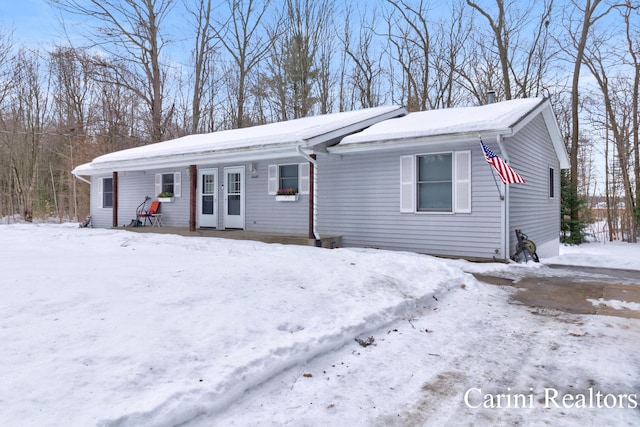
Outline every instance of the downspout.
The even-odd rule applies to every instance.
[[[509,201],[509,185],[503,184],[504,190],[503,210],[502,214],[504,218],[504,228],[502,231],[502,244],[504,249],[503,254],[504,261],[508,261],[510,257],[509,252],[509,229],[510,225],[509,220],[509,211],[508,207]],[[501,152],[502,158],[505,162],[509,163],[508,155],[505,149],[503,142],[503,136],[499,134],[496,136],[496,140]]]
[[[313,199],[312,206],[313,213],[312,215],[313,227],[312,227],[315,240],[316,246],[321,247],[321,239],[317,229],[317,189],[318,175],[317,160],[302,151],[301,146],[297,145],[296,148],[297,153],[304,158],[310,162],[313,166],[313,186],[312,195]]]

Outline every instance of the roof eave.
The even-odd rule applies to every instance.
[[[332,154],[345,154],[375,151],[399,149],[417,147],[428,145],[465,142],[480,140],[479,137],[486,138],[494,138],[499,135],[504,136],[510,136],[513,131],[509,128],[506,129],[488,130],[468,132],[440,134],[436,135],[426,135],[394,139],[382,139],[378,141],[366,141],[328,147],[327,151]]]
[[[300,156],[296,148],[305,142],[297,141],[277,146],[264,146],[233,150],[164,155],[160,156],[105,162],[94,164],[83,165],[75,169],[72,173],[77,176],[89,176],[105,174],[117,171],[133,171],[154,170],[187,167],[194,164],[199,165],[208,164],[213,165],[228,162],[246,162],[278,158]]]
[[[395,110],[389,111],[363,120],[352,124],[335,129],[323,134],[310,138],[306,140],[308,146],[313,147],[324,144],[329,145],[334,145],[332,142],[338,143],[343,138],[354,133],[361,131],[377,123],[393,118],[405,116],[408,112],[405,107],[398,106]]]

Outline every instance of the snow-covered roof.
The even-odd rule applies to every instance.
[[[412,113],[403,117],[379,123],[359,133],[345,137],[340,144],[342,147],[352,144],[379,141],[388,141],[456,134],[487,131],[498,132],[506,132],[516,123],[545,100],[538,98],[530,98],[528,99],[519,99],[472,107],[438,109]]]
[[[442,142],[475,138],[479,136],[488,137],[497,135],[510,136],[514,134],[538,114],[543,115],[562,168],[569,166],[567,154],[549,101],[542,98],[525,98],[472,107],[442,109],[411,113],[405,116],[380,122],[358,133],[347,136],[336,146],[330,148],[330,152],[343,153],[351,151],[364,151],[393,148],[398,145],[414,142]]]
[[[76,175],[90,175],[117,170],[140,170],[164,167],[184,166],[228,159],[236,161],[270,157],[281,157],[285,155],[295,155],[297,147],[309,149],[320,144],[336,142],[346,135],[359,131],[379,121],[407,114],[406,110],[399,106],[386,106],[353,111],[328,114],[308,117],[247,128],[228,130],[205,134],[195,134],[167,141],[119,151],[95,158],[92,162],[79,166],[72,172]]]

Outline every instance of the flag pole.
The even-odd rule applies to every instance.
[[[490,166],[490,168],[492,172],[492,176],[496,185],[496,187],[498,191],[500,199],[501,200],[503,201],[504,199],[504,195],[502,194],[500,186],[495,177],[495,175],[494,168]],[[482,144],[482,138],[481,135],[479,135],[479,139]],[[484,150],[482,149],[482,145],[481,146],[481,151],[483,151],[483,157],[484,155]]]

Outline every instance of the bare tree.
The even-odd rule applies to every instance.
[[[402,70],[401,82],[400,86],[403,92],[401,96],[402,103],[406,104],[407,109],[411,111],[421,111],[429,109],[429,86],[431,75],[430,69],[432,48],[430,26],[427,20],[428,8],[425,2],[421,0],[416,4],[403,0],[387,0],[391,8],[391,13],[386,16],[388,23],[388,38],[392,55]]]
[[[615,77],[609,76],[610,64],[620,62],[616,54],[613,58],[607,58],[607,54],[600,49],[604,45],[602,40],[594,40],[585,51],[584,63],[588,68],[595,79],[601,92],[606,117],[607,131],[611,132],[613,140],[617,153],[618,162],[624,194],[626,217],[630,227],[627,231],[628,241],[636,242],[635,205],[635,194],[632,182],[630,163],[632,148],[632,135],[634,133],[633,122],[638,119],[633,118],[634,110],[638,108],[633,106],[633,89],[629,87],[629,80],[621,76]]]
[[[86,35],[91,47],[101,49],[108,57],[96,64],[103,67],[96,69],[96,76],[102,83],[122,86],[137,95],[147,107],[149,115],[148,130],[151,141],[157,142],[164,139],[166,125],[171,119],[172,110],[165,107],[167,66],[162,63],[163,50],[169,41],[163,34],[163,24],[176,0],[56,0],[51,2],[63,11],[84,17],[91,26],[91,33]]]
[[[9,121],[12,125],[13,134],[6,142],[8,146],[12,186],[17,202],[18,208],[26,221],[32,221],[34,212],[34,202],[41,156],[41,143],[45,128],[48,121],[49,93],[47,74],[41,71],[41,65],[38,52],[21,49],[14,62],[14,71],[12,78],[15,83]]]
[[[334,88],[336,83],[336,79],[333,68],[334,58],[337,52],[337,38],[334,29],[335,3],[332,1],[327,3],[330,8],[325,11],[327,21],[319,30],[319,44],[317,56],[318,58],[318,78],[316,82],[317,88],[319,107],[319,114],[325,114],[333,112],[334,98]]]
[[[547,50],[548,32],[553,6],[553,0],[546,0],[543,4],[531,2],[523,6],[521,0],[495,0],[496,9],[492,10],[481,6],[476,2],[471,0],[466,0],[467,4],[485,18],[490,28],[500,64],[503,88],[505,99],[533,96],[540,94],[542,90],[541,86],[549,58]],[[531,10],[540,11],[531,18]],[[527,35],[532,33],[532,38],[527,40]],[[536,19],[535,23],[531,24],[532,19]],[[523,51],[524,55],[518,53]]]
[[[370,14],[370,18],[366,15],[366,11],[360,15],[358,30],[352,45],[352,37],[350,25],[351,14],[350,10],[346,15],[344,33],[342,40],[344,52],[350,60],[352,67],[350,78],[354,93],[353,97],[361,108],[368,108],[380,105],[382,99],[381,86],[381,79],[384,73],[382,65],[383,50],[376,46],[376,36],[373,30],[377,25],[377,16],[375,10]]]
[[[193,64],[194,68],[193,75],[192,101],[191,105],[192,113],[191,133],[196,133],[200,131],[200,124],[203,100],[207,92],[207,86],[211,84],[210,79],[213,74],[212,68],[214,64],[211,59],[216,50],[216,43],[215,32],[211,29],[212,21],[212,5],[211,0],[200,0],[197,5],[193,10],[185,2],[187,10],[192,17],[195,28],[195,40],[193,52]]]
[[[573,67],[571,93],[571,113],[572,121],[570,155],[570,191],[575,192],[573,200],[578,201],[578,176],[579,134],[580,130],[579,119],[579,96],[580,74],[581,68],[585,60],[585,50],[590,36],[590,32],[595,23],[609,13],[614,6],[606,6],[602,12],[596,13],[601,4],[601,0],[586,0],[583,7],[581,2],[572,0],[573,8],[566,16],[566,30],[571,42],[571,49],[565,50],[573,60]],[[576,242],[580,242],[582,233],[580,227],[580,206],[577,202],[570,205],[572,229],[570,233],[576,237]],[[580,16],[574,17],[574,12]]]
[[[640,119],[639,115],[640,93],[640,30],[638,23],[640,16],[638,7],[631,7],[630,1],[626,7],[622,9],[622,13],[625,24],[625,32],[632,71],[633,78],[631,106],[633,137],[632,146],[634,170],[635,194],[635,211],[634,215],[636,228],[635,232],[636,236],[640,233],[640,200],[640,138],[639,131]],[[635,22],[635,27],[631,24]]]
[[[465,12],[465,8],[462,1],[452,1],[451,9],[446,18],[440,18],[436,24],[437,31],[433,41],[432,66],[434,73],[431,105],[435,108],[448,108],[458,105],[463,96],[460,92],[464,85],[458,81],[466,58],[463,47],[470,42],[470,35],[473,29],[473,25]]]
[[[13,48],[13,42],[10,34],[0,27],[0,79],[4,82],[0,87],[0,191],[0,216],[14,214],[14,210],[13,183],[10,172],[10,140],[12,134],[10,130],[11,126],[10,119],[10,103],[6,102],[8,96],[13,86],[13,82],[10,76],[12,63],[11,52]]]
[[[230,108],[231,118],[231,127],[240,128],[251,123],[245,123],[245,106],[250,90],[249,84],[253,73],[260,62],[268,54],[272,41],[264,31],[263,20],[270,4],[270,0],[227,0],[226,4],[230,14],[228,21],[219,21],[215,23],[214,32],[222,45],[233,61],[233,66],[226,69],[230,76],[227,81],[230,104],[236,108]]]
[[[95,93],[90,75],[90,70],[92,62],[82,50],[63,47],[57,47],[50,55],[49,64],[52,75],[52,90],[54,102],[52,108],[55,123],[51,127],[54,132],[50,137],[49,159],[51,183],[53,190],[57,189],[61,199],[58,204],[58,197],[54,197],[57,207],[65,206],[64,210],[73,218],[78,218],[79,203],[76,181],[69,172],[76,166],[92,159],[82,156],[83,148],[88,139],[86,133],[90,126],[93,97]],[[81,204],[80,209],[84,212],[88,212],[88,192],[83,191],[80,198]],[[63,213],[57,208],[59,215]]]

